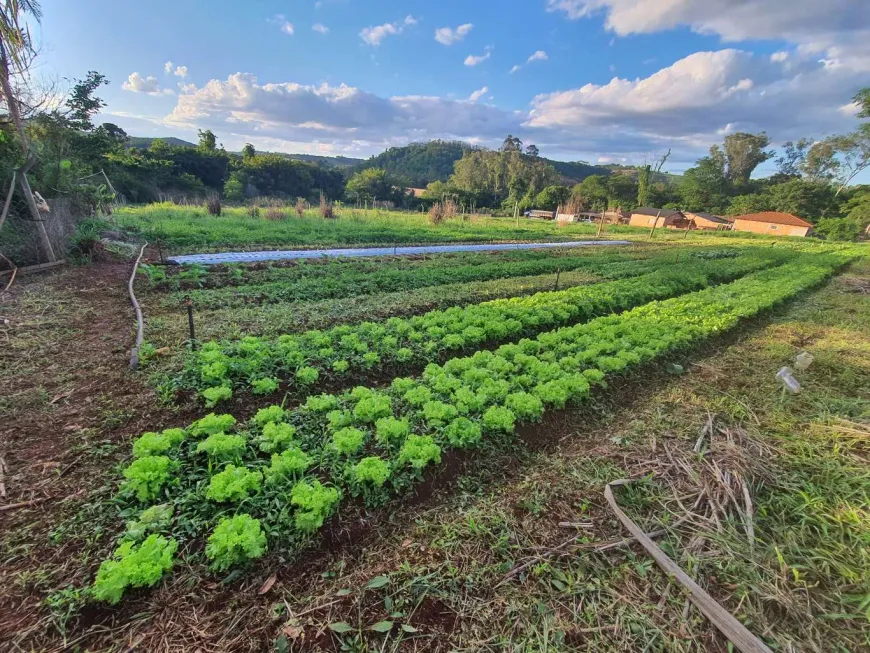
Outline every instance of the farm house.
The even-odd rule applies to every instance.
[[[757,233],[775,236],[791,236],[804,237],[810,234],[813,225],[805,220],[791,214],[778,212],[762,212],[734,217],[733,231]]]
[[[641,207],[631,211],[629,222],[630,226],[651,228],[654,224],[659,228],[663,227],[670,228],[685,228],[687,222],[685,214],[679,210],[661,209],[646,207]]]
[[[717,231],[730,230],[733,223],[733,218],[725,217],[702,212],[689,212],[684,212],[686,217],[692,224],[691,228],[703,230]]]

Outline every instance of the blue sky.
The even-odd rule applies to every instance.
[[[870,3],[859,0],[672,0],[528,0],[524,2],[391,0],[203,1],[42,0],[45,17],[36,31],[43,48],[39,75],[80,79],[89,69],[104,72],[113,83],[101,92],[108,105],[100,119],[117,123],[133,135],[172,135],[195,141],[197,128],[211,128],[228,149],[238,150],[248,140],[260,149],[366,157],[393,145],[433,138],[460,138],[493,147],[509,132],[538,145],[543,154],[557,159],[636,163],[672,148],[671,170],[682,170],[730,131],[767,131],[776,142],[849,130],[856,124],[849,98],[870,79]]]

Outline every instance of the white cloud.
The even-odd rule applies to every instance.
[[[277,25],[282,32],[288,35],[294,35],[295,31],[295,27],[290,21],[286,19],[285,15],[281,14],[277,14],[269,21]]]
[[[686,26],[699,33],[717,35],[729,42],[764,39],[783,40],[798,44],[806,53],[823,53],[829,59],[856,70],[870,71],[870,4],[864,0],[788,0],[672,0],[548,0],[548,11],[563,12],[569,19],[580,19],[600,13],[604,13],[606,27],[621,36],[640,33],[650,33]]]
[[[478,101],[478,100],[489,92],[489,90],[487,86],[482,87],[482,88],[471,93],[468,99],[468,101],[473,103]]]
[[[401,23],[386,23],[381,25],[366,27],[360,32],[360,36],[363,41],[369,45],[377,47],[389,36],[396,35],[402,33],[405,27],[415,25],[420,21],[409,14]]]
[[[312,30],[319,33],[324,35],[329,33],[330,29],[321,23],[317,23],[312,26]]]
[[[157,80],[154,76],[143,77],[139,72],[134,72],[129,75],[127,80],[122,85],[122,89],[132,92],[149,94],[154,95],[158,95],[161,91]]]
[[[549,58],[546,52],[542,50],[538,50],[527,59],[527,63],[538,61],[545,61]]]
[[[790,54],[786,51],[777,51],[772,54],[770,58],[772,62],[783,62],[787,60]]]
[[[183,79],[187,77],[188,72],[188,68],[185,66],[177,66],[174,71],[173,74]]]
[[[513,74],[517,72],[522,69],[522,66],[520,65],[515,65],[510,69],[509,74]]]
[[[488,48],[483,55],[468,55],[464,61],[465,66],[473,67],[478,65],[483,62],[489,59],[491,55],[491,52]]]
[[[452,45],[462,40],[473,28],[473,24],[467,23],[454,28],[446,27],[439,28],[435,30],[435,40],[440,43],[446,46]]]
[[[171,73],[173,69],[173,65],[174,65],[172,61],[166,61],[164,65],[164,72],[165,74],[169,74]]]

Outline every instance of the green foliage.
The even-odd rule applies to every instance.
[[[325,394],[321,395],[310,395],[304,405],[306,409],[316,412],[325,413],[334,409],[340,405],[340,401],[337,396],[330,394]]]
[[[262,395],[272,394],[278,390],[279,386],[279,380],[275,378],[263,378],[253,381],[251,384],[253,394]]]
[[[139,458],[164,454],[174,448],[185,439],[185,433],[183,429],[177,428],[170,428],[159,433],[151,432],[147,432],[141,435],[133,444],[133,457]]]
[[[325,519],[330,515],[340,499],[340,494],[337,489],[323,486],[319,480],[314,479],[307,481],[301,481],[295,485],[291,491],[291,503],[298,507],[295,517],[295,526],[304,533],[311,533],[317,530],[322,526]]]
[[[475,445],[480,441],[482,434],[480,426],[476,423],[465,417],[459,417],[450,422],[443,432],[445,436],[453,447],[460,448],[466,448]]]
[[[148,502],[158,498],[162,489],[170,479],[172,473],[176,467],[176,463],[166,456],[156,456],[150,455],[135,459],[124,471],[123,475],[126,480],[123,485],[123,489],[134,493],[140,502]]]
[[[422,413],[428,425],[433,426],[442,426],[458,415],[458,411],[455,406],[439,401],[428,401],[423,406]]]
[[[302,386],[308,386],[313,384],[319,379],[319,371],[315,368],[307,366],[303,366],[298,369],[295,376],[295,379],[298,384]]]
[[[264,472],[266,483],[273,485],[282,483],[288,478],[295,477],[301,474],[309,468],[313,462],[312,458],[300,449],[294,447],[286,450],[279,454],[273,454],[271,460],[271,465],[266,468]]]
[[[196,451],[199,453],[205,453],[214,460],[239,460],[246,447],[246,439],[238,435],[228,435],[224,433],[216,433],[209,436],[198,445]]]
[[[97,600],[117,604],[128,587],[140,588],[155,585],[166,572],[170,570],[173,564],[173,557],[178,545],[174,539],[168,539],[153,533],[139,545],[129,541],[122,543],[115,551],[112,558],[103,562],[99,569],[92,589],[93,595]]]
[[[232,567],[261,557],[267,550],[266,538],[258,520],[253,518],[248,514],[243,513],[230,518],[223,518],[218,524],[208,540],[205,551],[206,555],[212,562],[211,567],[216,571],[224,571]]]
[[[277,423],[285,419],[285,411],[281,406],[273,405],[258,410],[254,417],[254,422],[259,425],[263,426],[271,422]]]
[[[536,197],[535,200],[536,207],[540,209],[554,211],[559,207],[565,204],[570,196],[570,192],[568,188],[560,185],[553,185],[545,187]]]
[[[352,200],[360,202],[371,202],[375,199],[381,201],[398,199],[394,190],[394,184],[383,169],[375,168],[367,168],[353,174],[347,183],[345,191],[348,197]]]
[[[379,457],[374,456],[364,458],[354,466],[353,471],[355,479],[361,483],[370,483],[377,487],[382,487],[391,474],[391,471],[388,463]]]
[[[221,432],[226,432],[233,428],[236,423],[235,419],[232,415],[226,414],[216,415],[215,413],[211,413],[191,424],[189,431],[195,436],[210,435]]]
[[[354,418],[364,423],[373,423],[382,418],[392,415],[392,409],[391,400],[388,395],[380,394],[374,394],[359,401],[353,410]]]
[[[493,431],[501,431],[509,433],[513,432],[516,418],[515,414],[507,408],[500,406],[492,406],[484,412],[482,417],[483,423],[486,428]]]
[[[506,407],[518,418],[527,422],[538,421],[544,412],[544,407],[542,401],[535,395],[523,392],[508,394],[505,400]]]
[[[394,443],[403,441],[408,434],[410,430],[409,424],[407,419],[401,419],[393,417],[384,417],[377,420],[376,424],[375,439],[382,444]]]
[[[237,467],[230,463],[220,472],[212,476],[206,494],[207,498],[217,502],[235,501],[240,502],[247,498],[250,494],[259,492],[261,488],[262,476],[260,472],[250,470],[244,467]]]
[[[126,530],[124,534],[124,539],[136,542],[140,541],[147,535],[156,532],[160,532],[168,529],[170,525],[173,513],[173,508],[171,504],[160,504],[149,507],[141,512],[137,520],[128,521],[126,525]]]
[[[365,432],[353,427],[346,427],[335,432],[332,437],[332,446],[335,451],[342,455],[349,456],[354,454],[362,448],[366,436]]]
[[[414,468],[418,470],[425,468],[431,462],[440,463],[441,459],[441,450],[434,440],[431,436],[422,436],[411,433],[406,439],[399,453],[398,462],[400,465],[409,464]]]
[[[289,424],[284,423],[268,422],[263,426],[259,446],[260,450],[267,452],[272,452],[281,451],[287,448],[293,444],[296,433],[296,428]]]

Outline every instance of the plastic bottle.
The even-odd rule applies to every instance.
[[[805,351],[803,351],[796,357],[795,362],[795,369],[799,371],[804,371],[813,363],[814,359],[813,355]]]
[[[801,384],[793,377],[791,368],[787,367],[783,367],[777,374],[776,377],[781,381],[788,392],[792,394],[799,394],[801,391]]]

